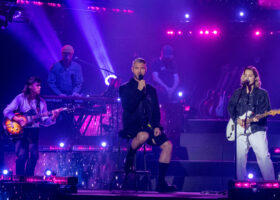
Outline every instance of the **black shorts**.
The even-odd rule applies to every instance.
[[[138,133],[141,132],[147,132],[149,135],[149,137],[146,143],[153,146],[160,146],[167,141],[168,141],[168,139],[164,132],[162,128],[160,128],[161,132],[161,133],[159,136],[155,137],[154,134],[154,130],[151,128],[147,126],[146,127],[135,129],[124,129],[119,132],[119,136],[123,138],[132,139],[137,136]]]

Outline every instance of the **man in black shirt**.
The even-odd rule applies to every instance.
[[[160,113],[156,90],[151,85],[147,84],[143,78],[147,70],[146,62],[143,58],[138,58],[133,61],[132,70],[134,77],[127,83],[121,86],[119,90],[121,100],[123,109],[123,130],[119,132],[121,137],[130,138],[132,139],[131,146],[126,156],[125,169],[126,173],[133,170],[133,162],[136,151],[140,148],[142,144],[146,142],[151,145],[159,146],[162,149],[159,160],[159,176],[156,190],[160,192],[170,192],[175,191],[175,186],[168,186],[165,180],[165,175],[171,159],[172,147],[172,143],[167,138],[160,125]]]
[[[161,56],[153,61],[151,65],[152,75],[154,81],[158,92],[159,100],[160,103],[169,103],[174,101],[175,99],[175,93],[177,88],[179,84],[179,77],[176,64],[174,60],[173,48],[168,45],[164,45],[161,51]]]
[[[241,82],[242,88],[237,89],[234,93],[229,102],[228,106],[228,110],[231,118],[235,121],[237,121],[237,179],[242,180],[246,180],[246,173],[247,155],[251,146],[256,155],[257,161],[261,171],[264,180],[274,180],[275,178],[273,165],[268,150],[268,146],[266,134],[267,124],[267,118],[258,119],[258,114],[262,114],[270,110],[271,110],[269,98],[267,92],[261,88],[261,83],[259,74],[257,70],[254,66],[247,66],[243,72],[241,78]],[[252,123],[246,125],[246,121],[250,118],[254,119]]]

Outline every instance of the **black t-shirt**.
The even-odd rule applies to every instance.
[[[172,87],[174,83],[174,74],[177,74],[177,69],[176,64],[173,60],[171,61],[166,61],[160,58],[159,58],[155,60],[154,60],[151,65],[151,71],[154,72],[158,72],[159,76],[159,77],[168,87]]]

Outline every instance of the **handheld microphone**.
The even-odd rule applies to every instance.
[[[249,86],[250,82],[247,78],[243,83],[244,86]]]
[[[140,81],[143,80],[144,76],[145,75],[140,74],[138,77],[138,78]]]

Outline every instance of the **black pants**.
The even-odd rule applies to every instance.
[[[34,176],[35,167],[39,156],[38,147],[39,132],[39,128],[28,128],[24,129],[23,137],[20,139],[16,140],[15,144],[16,162],[16,175]]]

